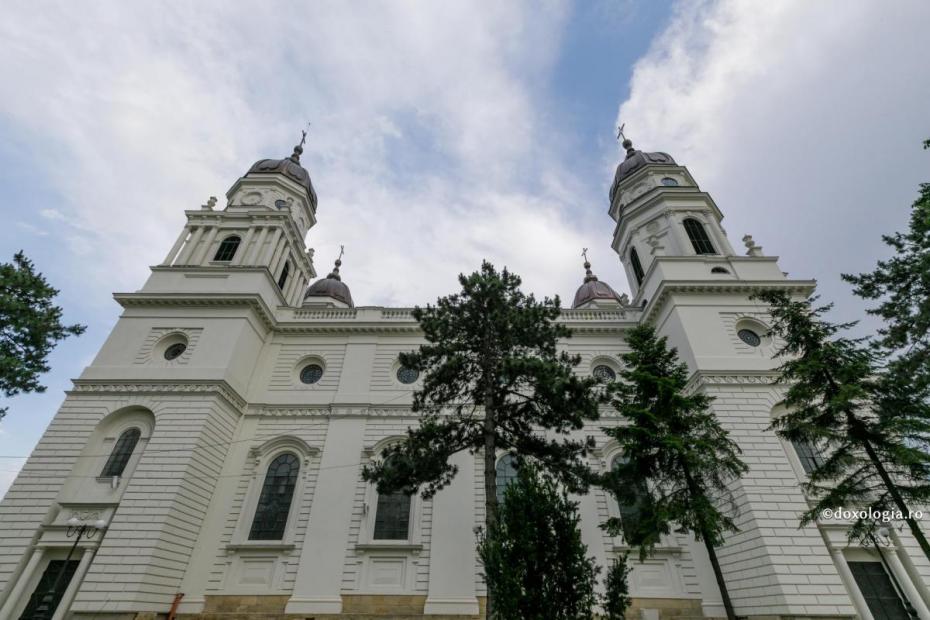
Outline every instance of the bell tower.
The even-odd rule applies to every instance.
[[[622,143],[626,152],[625,159],[619,164],[610,192],[610,215],[616,223],[612,245],[625,267],[636,303],[644,299],[645,290],[662,278],[685,276],[681,269],[687,264],[687,277],[692,278],[721,273],[733,273],[727,262],[735,253],[721,224],[723,216],[710,195],[702,191],[686,168],[677,164],[669,154],[661,152],[644,152],[635,148],[628,138]],[[661,273],[664,266],[673,264],[672,273]]]
[[[155,267],[141,293],[260,293],[269,309],[281,306],[295,307],[301,305],[303,290],[316,275],[311,254],[303,239],[316,221],[317,198],[308,172],[300,163],[306,131],[302,139],[287,158],[258,160],[227,192],[225,207],[218,210],[214,196],[198,210],[186,210],[187,223],[162,263]]]

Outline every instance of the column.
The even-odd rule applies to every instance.
[[[475,522],[474,467],[473,456],[463,451],[452,456],[451,460],[459,469],[449,486],[438,492],[433,499],[432,533],[430,539],[430,569],[428,594],[424,609],[424,615],[477,615],[479,610],[476,594],[475,574],[476,556],[474,532]]]
[[[162,263],[162,265],[171,265],[190,233],[189,227],[185,226],[182,230],[175,243]]]
[[[341,588],[347,541],[349,536],[353,504],[360,471],[360,457],[363,445],[366,420],[362,418],[331,417],[321,460],[319,476],[310,511],[309,525],[300,554],[299,566],[292,595],[286,606],[285,614],[340,614],[342,610]]]
[[[202,245],[204,246],[201,251],[197,253],[197,257],[194,261],[194,263],[199,265],[212,258],[210,255],[211,247],[216,237],[219,230],[218,226],[211,226],[205,240]]]
[[[895,548],[879,548],[879,552],[882,554],[896,581],[903,591],[904,595],[917,613],[920,620],[930,620],[930,612],[901,562]]]
[[[63,594],[60,602],[53,615],[51,620],[63,620],[67,613],[79,587],[82,582],[95,553],[95,549],[91,547],[85,548],[79,564],[72,578]]]
[[[874,620],[874,619],[849,567],[841,549],[831,548],[830,551],[833,557],[834,563],[842,580],[843,581],[861,620]]]
[[[190,240],[184,248],[179,257],[177,265],[188,265],[192,255],[198,245],[203,233],[203,227],[199,226],[192,229],[194,230]]]
[[[253,265],[257,263],[268,231],[267,227],[262,227],[255,244],[254,248],[249,251],[247,257],[243,258],[247,264]]]
[[[273,273],[276,273],[275,262],[280,258],[278,253],[281,247],[286,247],[286,243],[279,246],[279,242],[281,235],[281,228],[275,228],[270,244],[270,246],[263,258],[262,263],[269,266]]]
[[[251,226],[247,231],[245,237],[237,250],[230,265],[239,265],[243,263],[243,260],[249,249],[249,245],[252,240],[255,228]]]
[[[26,587],[30,582],[36,570],[44,555],[45,549],[41,547],[34,550],[31,558],[17,580],[15,585],[9,595],[4,604],[0,610],[0,620],[10,620],[13,616],[14,611],[22,597]]]

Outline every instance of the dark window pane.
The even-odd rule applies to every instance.
[[[757,347],[761,345],[761,338],[755,331],[748,329],[740,329],[737,334],[742,341],[748,345],[753,347]]]
[[[635,278],[637,279],[637,284],[641,284],[644,278],[644,272],[639,258],[635,248],[630,249],[630,259]]]
[[[121,476],[124,471],[141,435],[139,428],[130,428],[122,433],[118,439],[101,473],[101,477]]]
[[[313,384],[317,382],[322,378],[324,371],[322,367],[318,364],[310,364],[301,369],[300,378],[301,382],[307,384]]]
[[[214,261],[231,261],[235,254],[241,240],[239,236],[229,236],[221,242],[217,251],[214,257]]]
[[[249,540],[282,540],[299,472],[299,460],[293,454],[287,453],[278,456],[271,463],[268,468],[249,535]]]
[[[38,617],[51,618],[59,603],[76,570],[79,563],[77,560],[66,561],[62,560],[51,560],[48,564],[20,617],[20,620],[33,620]],[[58,581],[57,587],[53,593],[52,591],[56,581]]]
[[[807,442],[797,441],[792,444],[806,474],[810,474],[825,461],[819,451],[814,446]]]
[[[498,462],[496,468],[496,489],[497,499],[499,504],[503,503],[504,499],[504,494],[506,487],[514,481],[518,476],[515,456],[511,454],[506,454]]]
[[[376,510],[374,536],[374,540],[407,540],[409,535],[409,525],[411,502],[411,496],[402,492],[397,492],[390,494],[379,494]]]
[[[911,616],[908,613],[901,598],[881,562],[868,561],[864,562],[848,562],[849,567],[860,590],[875,620],[909,620]]]
[[[631,503],[621,502],[617,497],[620,522],[624,541],[628,544],[635,540],[634,532],[632,528],[633,524],[637,518],[643,506],[643,502],[642,495],[646,493],[646,489],[638,485],[635,489],[637,497],[635,501]],[[622,456],[616,456],[612,462],[612,469],[616,469],[627,461],[626,457]]]
[[[688,218],[683,221],[684,227],[696,253],[700,255],[713,254],[717,254],[709,238],[703,225],[698,221],[692,218]]]
[[[290,269],[290,265],[289,262],[286,262],[283,268],[278,281],[278,287],[283,291],[285,285],[287,281]]]
[[[169,361],[173,360],[181,356],[186,350],[186,343],[174,343],[167,348],[164,353],[164,358]]]

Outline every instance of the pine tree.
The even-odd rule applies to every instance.
[[[479,272],[459,276],[462,292],[438,299],[437,305],[413,310],[427,342],[417,351],[400,355],[401,364],[424,373],[423,387],[414,394],[412,410],[420,416],[420,426],[407,432],[406,440],[389,448],[380,460],[365,468],[362,477],[377,484],[379,493],[420,491],[424,498],[429,498],[451,481],[457,470],[448,457],[462,451],[482,455],[485,498],[485,526],[489,532],[495,527],[498,511],[496,491],[496,457],[499,450],[511,452],[521,459],[531,458],[541,470],[554,475],[570,492],[585,492],[591,476],[584,459],[587,449],[593,446],[593,438],[575,439],[568,435],[598,417],[597,380],[576,375],[573,371],[580,358],[557,352],[557,341],[571,336],[567,327],[556,321],[560,313],[558,298],[539,300],[520,291],[521,278],[505,270],[498,272],[486,261]],[[487,599],[488,618],[494,613],[493,595]]]
[[[484,569],[484,577],[494,602],[496,618],[511,620],[591,620],[596,599],[595,586],[599,569],[592,558],[587,556],[587,547],[582,543],[577,506],[549,475],[540,474],[530,462],[524,461],[515,480],[506,487],[497,523],[490,530],[479,535],[478,553]]]
[[[604,525],[613,536],[624,532],[629,545],[639,548],[642,561],[674,524],[679,531],[688,531],[705,544],[728,616],[732,620],[735,616],[715,550],[724,540],[724,533],[738,531],[734,519],[718,507],[722,497],[729,495],[728,484],[743,475],[748,469],[739,456],[741,452],[709,409],[711,398],[701,393],[685,394],[689,374],[686,366],[679,361],[676,349],[667,347],[667,338],[659,338],[652,326],[642,325],[630,330],[626,336],[630,351],[622,356],[624,366],[618,382],[612,385],[613,404],[628,424],[604,429],[605,433],[616,440],[624,458],[609,473],[602,475],[602,483],[621,505],[634,506],[635,510],[625,512],[623,519],[611,519]]]
[[[872,272],[857,275],[843,274],[843,279],[853,284],[855,294],[867,300],[879,300],[879,304],[867,312],[882,318],[885,325],[879,330],[880,337],[876,343],[885,355],[889,355],[888,372],[896,374],[895,382],[913,385],[925,396],[925,389],[930,383],[930,183],[924,183],[920,185],[919,195],[912,207],[908,232],[882,236],[884,242],[895,252],[891,259],[879,261]],[[924,149],[930,148],[930,139],[924,142]]]
[[[605,581],[604,611],[606,620],[624,620],[627,609],[631,601],[628,586],[628,577],[630,570],[626,553],[616,559],[611,565],[608,570]]]
[[[73,335],[80,335],[86,328],[81,325],[61,325],[62,309],[52,303],[59,291],[49,285],[41,273],[36,273],[32,263],[22,251],[15,253],[13,263],[0,263],[0,389],[7,398],[22,392],[44,392],[46,388],[39,381],[39,375],[48,371],[47,357],[58,341]],[[7,408],[0,408],[0,419],[5,415]]]
[[[831,306],[811,307],[816,300],[793,300],[785,291],[765,291],[755,297],[769,304],[773,323],[771,330],[783,343],[776,355],[787,358],[779,368],[779,381],[788,386],[785,402],[788,413],[772,422],[777,435],[792,443],[805,443],[824,452],[825,458],[810,474],[804,489],[816,502],[801,518],[802,525],[815,521],[825,509],[847,508],[868,512],[900,512],[929,560],[930,547],[916,520],[909,516],[908,505],[925,505],[930,499],[930,454],[920,447],[930,445],[930,409],[925,398],[915,398],[909,393],[916,385],[896,372],[886,373],[881,355],[864,339],[850,339],[839,334],[855,323],[833,324],[822,318]],[[869,517],[859,517],[849,532],[851,537],[867,540],[881,522]]]

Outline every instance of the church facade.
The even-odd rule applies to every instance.
[[[398,355],[423,342],[409,308],[356,307],[338,261],[328,276],[319,278],[304,238],[317,221],[317,197],[297,146],[291,157],[259,161],[229,189],[223,208],[214,199],[187,214],[187,225],[140,291],[114,295],[124,312],[92,364],[83,371],[0,506],[0,618],[149,618],[171,614],[200,618],[478,618],[484,595],[473,530],[484,520],[480,462],[466,453],[454,457],[459,470],[452,484],[432,498],[381,495],[361,478],[361,468],[418,421],[409,406],[422,377],[399,364]],[[737,615],[752,618],[930,618],[930,565],[908,533],[894,526],[872,547],[847,542],[847,521],[826,519],[799,529],[798,516],[808,505],[799,485],[821,456],[810,446],[785,444],[767,428],[782,410],[783,388],[774,384],[775,346],[768,334],[766,306],[748,298],[757,289],[780,288],[802,296],[814,291],[814,281],[790,279],[747,235],[745,254],[737,254],[721,224],[722,212],[686,169],[666,154],[642,152],[628,142],[610,192],[611,241],[629,280],[633,298],[618,294],[589,269],[562,321],[574,332],[563,348],[582,357],[578,372],[615,377],[627,329],[647,321],[668,337],[692,372],[691,388],[712,395],[714,412],[741,447],[750,472],[730,487],[740,529],[717,551]],[[723,617],[722,602],[705,549],[690,536],[673,534],[631,572],[632,617],[645,619]],[[600,490],[578,498],[588,552],[603,567],[628,550],[622,536],[610,537],[598,525],[624,510]],[[600,422],[583,431],[597,440],[590,464],[606,470],[620,454],[599,429],[622,421],[606,409]],[[510,457],[501,453],[498,468],[501,487],[513,474]]]

